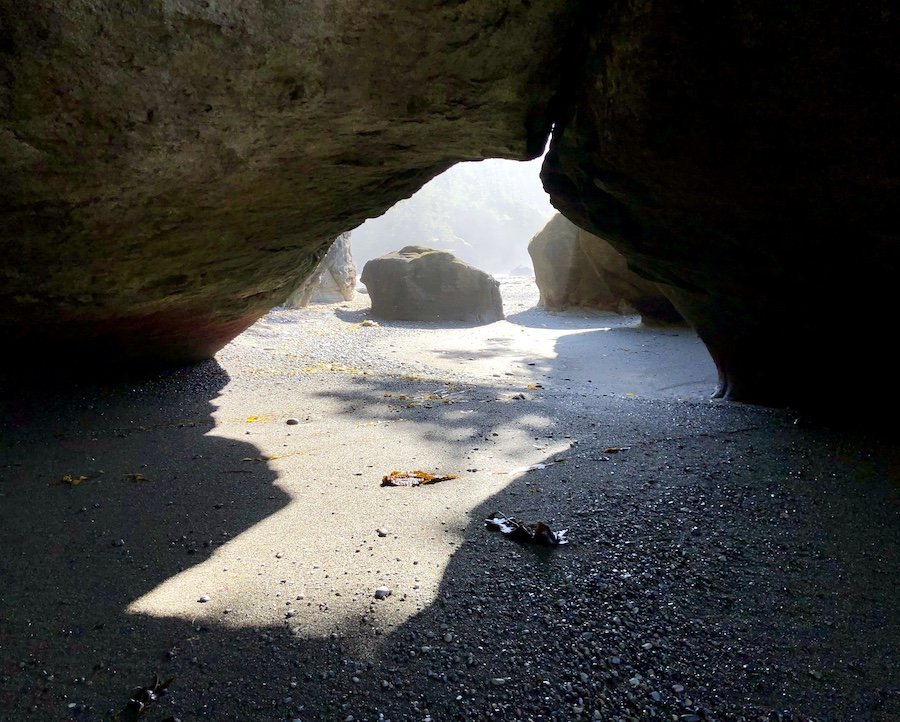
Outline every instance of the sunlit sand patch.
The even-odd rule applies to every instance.
[[[610,331],[612,327],[599,325],[585,329],[584,325],[568,328],[551,328],[519,326],[508,321],[499,321],[493,324],[473,328],[444,330],[434,342],[422,344],[417,358],[435,368],[444,369],[457,368],[461,360],[466,362],[466,371],[474,376],[491,377],[498,373],[507,375],[519,373],[533,376],[557,357],[555,347],[561,337],[591,331]]]
[[[515,406],[515,414],[496,428],[505,443],[492,446],[477,442],[481,424],[475,421],[482,403],[520,404],[514,394],[537,400],[550,383],[540,375],[556,358],[555,345],[560,337],[585,331],[585,327],[527,327],[504,321],[483,327],[442,329],[438,334],[372,335],[372,342],[395,358],[422,362],[414,373],[399,367],[381,376],[398,380],[397,388],[381,388],[355,413],[346,413],[347,401],[300,390],[288,397],[275,385],[249,384],[247,378],[257,376],[346,378],[367,373],[364,369],[284,351],[298,331],[294,323],[266,329],[265,343],[281,350],[280,357],[294,362],[268,367],[256,360],[251,366],[224,353],[221,363],[233,380],[214,403],[215,427],[207,435],[253,445],[246,460],[235,459],[236,467],[263,471],[254,481],[269,484],[287,499],[285,506],[215,550],[210,557],[165,581],[130,604],[130,613],[183,619],[236,627],[283,627],[300,636],[320,638],[359,622],[363,616],[385,629],[402,623],[434,602],[448,564],[467,535],[481,531],[472,521],[473,510],[523,475],[532,475],[539,464],[556,462],[569,451],[569,440],[536,441],[534,437],[555,423],[532,406]],[[423,469],[460,477],[417,488],[380,487],[382,476],[394,469]],[[436,408],[423,417],[384,419],[385,408],[412,404]],[[474,383],[448,382],[439,375],[458,370],[463,362]],[[449,427],[440,424],[450,417],[464,422],[452,427],[453,442],[445,443]],[[375,600],[375,590],[384,586],[392,591],[385,600]],[[470,460],[469,438],[482,449]],[[299,425],[285,426],[286,417],[299,415]],[[492,390],[476,398],[481,387]],[[247,343],[259,342],[250,334]]]
[[[474,509],[518,478],[523,458],[521,451],[533,431],[517,424],[502,432],[517,439],[518,453],[493,452],[489,465],[473,475],[454,467],[449,459],[434,460],[451,472],[462,472],[458,478],[419,488],[380,487],[381,475],[397,463],[397,456],[379,448],[380,429],[353,425],[355,453],[343,456],[309,447],[309,456],[278,456],[276,444],[257,441],[261,456],[276,476],[275,486],[290,497],[288,505],[217,549],[209,558],[171,578],[133,602],[128,609],[130,613],[236,627],[284,627],[303,637],[324,637],[366,616],[377,626],[387,629],[402,623],[434,602],[446,568],[466,536]],[[559,441],[547,446],[530,444],[526,460],[536,462],[567,447]],[[235,419],[216,428],[215,435],[240,441],[247,424]],[[407,443],[416,445],[421,428],[404,424]],[[386,600],[375,600],[375,589],[387,586],[392,592]],[[363,448],[370,454],[362,464],[357,451]],[[535,414],[531,424],[547,422]],[[332,434],[320,441],[324,450]],[[225,417],[238,419],[237,414],[227,413]]]
[[[287,507],[218,549],[209,559],[175,576],[129,605],[130,613],[204,621],[231,626],[260,626],[287,625],[306,636],[324,636],[361,615],[374,615],[384,623],[399,624],[433,601],[447,565],[461,542],[472,509],[512,480],[508,477],[493,480],[486,475],[476,483],[459,480],[463,493],[446,481],[441,488],[403,489],[373,487],[367,502],[334,506],[321,498],[294,499]],[[382,602],[374,599],[374,591],[383,585],[391,589],[391,596]],[[387,537],[379,537],[376,528],[388,529]],[[443,512],[435,516],[434,505],[439,505]],[[364,515],[361,506],[370,507]]]

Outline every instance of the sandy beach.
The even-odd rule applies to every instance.
[[[141,720],[523,720],[892,720],[900,718],[900,561],[900,456],[888,434],[845,429],[784,410],[710,401],[716,372],[701,342],[686,327],[646,328],[635,315],[542,311],[531,279],[505,278],[502,285],[506,320],[484,326],[370,321],[367,297],[297,310],[275,309],[205,364],[155,378],[62,385],[5,379],[0,466],[0,720],[112,720],[137,686],[173,677],[168,690]],[[570,544],[552,549],[518,544],[485,528],[484,518],[495,512],[569,531]],[[454,479],[415,488],[382,487],[382,477],[394,470],[422,470]]]

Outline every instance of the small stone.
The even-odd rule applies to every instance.
[[[654,701],[658,702],[661,701],[662,697],[661,693],[658,691],[654,691],[652,692],[651,693],[651,697]]]
[[[491,684],[495,686],[503,686],[508,682],[510,678],[501,677],[491,678]]]
[[[119,540],[115,540],[112,542],[112,546],[117,547],[122,547],[125,545],[125,541],[122,539],[117,539]]]
[[[284,557],[283,552],[279,552],[275,554],[275,557],[279,559]]]
[[[445,633],[443,638],[446,643],[449,643],[453,641],[454,637],[453,633],[452,632],[448,632],[446,633]]]
[[[684,691],[684,687],[682,685],[678,684],[673,684],[671,690],[676,694],[680,694]]]
[[[380,587],[375,590],[374,596],[377,600],[383,600],[390,596],[392,592],[391,588],[385,587]]]
[[[379,323],[375,321],[370,319],[365,319],[367,320],[362,321],[361,326],[364,327],[379,327]]]
[[[377,529],[376,528],[376,532],[379,537],[387,537],[388,535],[388,531],[385,527],[381,527]]]
[[[292,609],[288,609],[285,615],[287,617],[285,618],[290,618],[296,615],[296,611]]]
[[[291,417],[287,419],[285,423],[288,425],[297,425],[300,423],[299,419]]]
[[[200,597],[196,600],[200,603],[206,603],[210,601],[210,596],[205,594]]]

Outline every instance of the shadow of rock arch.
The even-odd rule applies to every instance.
[[[897,454],[890,446],[821,429],[798,428],[791,417],[752,407],[616,400],[605,402],[595,415],[544,432],[569,433],[582,441],[571,453],[546,458],[547,467],[528,472],[476,508],[442,580],[435,602],[390,634],[380,648],[376,675],[359,685],[332,684],[328,693],[361,718],[420,719],[615,719],[633,717],[694,719],[894,719],[900,711],[896,672],[899,608],[893,588],[898,567]],[[568,529],[572,544],[550,551],[520,546],[484,529],[483,519],[496,510]]]
[[[790,710],[796,717],[894,720],[898,711],[896,649],[900,608],[893,592],[897,571],[899,455],[883,438],[810,426],[785,412],[705,401],[677,401],[664,394],[634,398],[595,389],[565,367],[582,342],[601,349],[609,332],[566,335],[537,371],[572,384],[547,383],[515,400],[527,377],[442,382],[440,374],[353,374],[315,370],[305,377],[290,353],[279,369],[261,368],[278,358],[273,335],[250,340],[221,363],[236,371],[250,394],[290,395],[289,407],[314,409],[333,418],[299,427],[306,445],[318,432],[324,453],[313,477],[275,484],[282,462],[265,457],[263,444],[211,435],[211,404],[229,379],[215,363],[137,386],[112,383],[44,393],[32,387],[6,388],[2,435],[0,708],[8,718],[108,722],[133,687],[156,673],[176,677],[171,692],[147,718],[154,722],[173,712],[181,720],[587,719],[672,714],[725,719]],[[261,522],[284,515],[289,491],[308,494],[304,534],[276,542],[302,546],[350,519],[346,532],[323,548],[333,577],[359,567],[368,547],[389,543],[393,595],[375,602],[369,577],[358,578],[340,588],[323,578],[320,593],[307,593],[300,615],[287,618],[288,574],[270,574],[266,597],[253,596],[247,606],[270,606],[281,613],[265,622],[233,619],[217,603],[232,590],[173,587],[197,569],[217,563],[217,533],[260,538]],[[570,529],[572,544],[549,556],[484,531],[482,518],[497,511]],[[381,489],[382,510],[369,502],[388,461],[459,472],[458,479],[422,489]],[[178,591],[199,616],[133,612],[135,602]],[[415,590],[419,571],[430,563],[421,544],[443,556],[433,591]],[[263,561],[273,567],[272,541],[265,538],[240,572],[252,580]],[[377,512],[394,509],[388,538],[376,536]],[[337,593],[350,586],[362,591],[337,615]],[[74,488],[56,483],[62,474],[86,474]],[[32,513],[35,491],[46,496],[39,516]],[[281,373],[258,384],[251,372]],[[249,342],[273,344],[268,356]]]
[[[558,719],[615,719],[627,716],[690,719],[894,719],[900,709],[895,663],[900,604],[893,593],[900,528],[896,500],[900,458],[885,435],[847,432],[761,407],[705,401],[706,391],[681,402],[664,388],[632,398],[581,385],[549,384],[504,407],[508,386],[472,383],[473,412],[465,416],[450,403],[403,411],[410,454],[441,447],[441,457],[482,468],[429,490],[394,489],[397,499],[431,499],[416,511],[440,519],[457,485],[486,484],[494,468],[469,456],[473,446],[486,447],[501,423],[520,424],[530,439],[556,450],[540,455],[544,468],[510,469],[509,482],[474,506],[457,537],[433,600],[400,625],[377,629],[391,605],[409,610],[416,601],[396,593],[338,631],[319,657],[299,663],[311,719]],[[551,552],[518,546],[484,529],[483,518],[498,511],[568,529],[573,544]],[[348,387],[320,392],[348,403],[347,413],[374,420],[390,419],[392,412],[373,402],[387,393],[411,395],[415,382],[359,377]],[[570,371],[561,364],[606,337],[597,331],[562,337],[557,358],[541,370],[558,379]],[[638,328],[620,330],[631,343],[645,336]],[[401,539],[401,554],[420,552]],[[521,461],[538,450],[519,447]]]
[[[210,559],[219,548],[286,505],[288,495],[272,485],[276,477],[267,464],[243,461],[261,456],[255,445],[212,436],[212,403],[230,378],[214,361],[164,377],[136,382],[121,379],[46,389],[47,381],[7,379],[3,390],[2,439],[2,482],[0,486],[0,587],[0,644],[3,661],[0,676],[0,708],[5,719],[109,719],[108,708],[120,709],[135,686],[148,683],[154,673],[179,675],[178,666],[187,662],[210,623],[130,612],[129,606],[174,576]],[[216,595],[217,589],[198,589],[178,605],[203,607],[197,600],[204,594]],[[231,645],[227,629],[219,644]],[[80,484],[62,482],[65,475]]]

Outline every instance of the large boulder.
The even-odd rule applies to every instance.
[[[417,246],[407,246],[399,251],[368,261],[364,267],[361,279],[366,286],[371,300],[372,314],[380,319],[423,321],[461,321],[473,323],[490,323],[504,318],[498,282],[490,275],[460,260],[450,253]]]
[[[295,291],[291,293],[282,305],[287,308],[301,308],[306,306],[312,301],[326,303],[350,301],[354,298],[357,279],[357,270],[352,256],[350,232],[345,232],[337,237],[309,277],[305,279]]]
[[[622,313],[640,313],[645,323],[683,323],[683,319],[665,295],[659,285],[640,276],[630,270],[624,256],[602,239],[579,228],[562,215],[555,215],[529,243],[528,250],[533,262],[536,283],[540,293],[540,304],[549,309],[558,310],[575,307]]]

